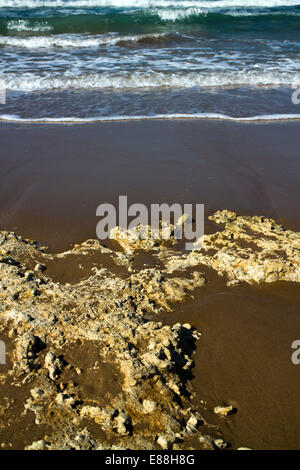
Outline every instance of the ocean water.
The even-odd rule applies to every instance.
[[[6,103],[0,102],[0,115],[2,119],[87,121],[92,120],[186,117],[196,118],[207,117],[229,119],[283,119],[300,118],[300,105],[292,102],[292,95],[300,85],[300,0],[0,0],[0,91],[6,90]]]

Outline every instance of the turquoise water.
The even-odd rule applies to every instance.
[[[287,118],[300,113],[300,105],[293,104],[291,97],[293,90],[300,86],[300,0],[69,0],[0,0],[0,89],[6,89],[6,105],[0,105],[0,114],[9,120],[14,116],[23,119],[96,119],[149,117],[183,115],[201,117],[209,115],[220,116],[226,115],[234,118],[264,116],[276,118],[280,114]]]

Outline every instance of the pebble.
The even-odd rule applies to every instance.
[[[175,439],[170,436],[166,436],[160,435],[157,440],[157,444],[164,450],[169,450],[172,446],[173,443]]]
[[[224,449],[228,447],[228,443],[222,439],[215,439],[214,442],[215,446],[219,448],[220,449]]]
[[[234,411],[234,410],[233,406],[229,405],[230,406],[218,406],[214,408],[214,413],[223,416],[227,416],[233,413]]]

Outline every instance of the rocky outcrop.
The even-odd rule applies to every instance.
[[[218,432],[216,427],[211,427],[192,404],[191,372],[193,367],[193,354],[201,334],[188,324],[163,325],[159,320],[160,311],[172,311],[178,303],[186,300],[207,282],[200,269],[209,268],[226,277],[227,284],[272,282],[280,280],[300,282],[300,234],[286,230],[272,220],[261,217],[243,217],[228,211],[221,211],[211,217],[212,222],[225,227],[201,238],[192,252],[184,253],[179,249],[170,229],[171,240],[141,240],[133,233],[128,233],[128,238],[119,239],[119,228],[114,229],[113,235],[120,248],[110,249],[95,240],[89,240],[63,253],[51,254],[34,242],[8,232],[0,232],[0,307],[1,331],[11,344],[10,363],[6,373],[1,374],[1,386],[15,387],[21,391],[22,411],[18,416],[14,410],[11,399],[7,396],[0,407],[0,427],[8,419],[18,426],[20,420],[33,415],[38,438],[23,442],[26,449],[138,449],[225,448],[229,445]],[[214,410],[221,419],[231,419],[231,405]],[[151,256],[151,262],[139,261],[141,252]],[[14,444],[2,438],[2,447],[7,448]],[[66,272],[73,281],[66,282]],[[63,266],[63,275],[58,269]]]
[[[224,229],[213,234],[204,236],[198,241],[194,250],[186,255],[164,252],[160,254],[168,273],[198,266],[206,266],[214,270],[221,276],[227,276],[227,285],[234,285],[244,282],[251,284],[257,283],[283,281],[300,282],[300,234],[283,228],[273,220],[269,218],[240,216],[233,212],[225,210],[214,214],[209,219],[219,225],[224,225]]]
[[[3,379],[4,383],[24,389],[22,416],[34,415],[35,426],[49,430],[40,439],[23,444],[28,449],[91,449],[114,448],[150,449],[157,448],[183,448],[192,428],[186,426],[195,412],[190,403],[190,375],[193,364],[192,355],[200,334],[189,324],[168,326],[149,318],[163,309],[171,310],[172,303],[181,301],[197,287],[205,283],[204,276],[194,272],[189,279],[166,276],[158,267],[133,270],[131,259],[121,258],[127,269],[127,275],[120,277],[113,272],[113,267],[119,269],[120,253],[107,249],[97,242],[88,241],[64,253],[56,255],[48,254],[36,244],[10,233],[2,232],[1,237],[0,284],[1,306],[0,312],[2,331],[6,331],[13,347],[11,368]],[[109,257],[110,269],[100,264],[93,266],[87,278],[73,284],[56,282],[46,275],[49,264],[79,256],[81,264],[94,253]],[[97,392],[105,365],[117,374],[117,387],[113,388],[103,386],[103,391]],[[87,375],[96,372],[93,381],[94,395],[84,394],[78,380],[84,385]],[[85,348],[92,344],[94,348],[94,362],[84,369]],[[78,359],[70,359],[80,344],[82,354]],[[8,409],[0,408],[0,421],[6,419]]]

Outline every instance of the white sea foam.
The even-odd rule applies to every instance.
[[[48,25],[46,21],[40,22],[36,22],[33,24],[31,23],[27,20],[22,20],[18,19],[20,20],[13,20],[8,22],[7,25],[7,29],[9,30],[21,32],[26,31],[38,32],[42,32],[51,31],[52,27]]]
[[[249,7],[249,8],[242,9],[239,7],[229,9],[225,7],[218,7],[213,8],[208,6],[208,3],[204,7],[204,2],[202,7],[197,7],[175,8],[158,8],[148,11],[153,11],[161,20],[165,21],[174,22],[196,16],[207,16],[210,12],[221,13],[225,14],[232,17],[251,16],[258,13],[257,9]],[[275,16],[283,13],[281,12],[270,10],[268,12],[269,15]],[[299,12],[290,12],[288,13],[294,16],[300,16]],[[266,9],[259,9],[259,12],[266,14]]]
[[[57,48],[84,48],[97,47],[103,45],[117,45],[118,43],[129,42],[134,43],[147,38],[159,38],[164,36],[164,34],[155,34],[131,35],[123,36],[112,33],[111,34],[93,35],[67,34],[47,36],[16,37],[6,36],[0,36],[0,45],[14,47],[18,48],[33,49],[48,48],[46,49]]]
[[[208,13],[208,9],[203,8],[199,8],[189,7],[191,8],[183,9],[157,9],[154,11],[162,20],[167,21],[175,22],[175,21],[193,16],[202,15],[200,14],[205,15]]]
[[[255,86],[266,87],[286,86],[288,87],[299,86],[300,80],[300,71],[288,72],[281,72],[279,63],[277,71],[264,72],[263,70],[251,69],[247,71],[227,72],[220,72],[217,74],[213,72],[200,73],[196,72],[184,73],[180,72],[176,73],[150,72],[137,72],[125,75],[114,75],[108,72],[89,74],[88,73],[77,76],[60,75],[56,76],[49,73],[45,76],[41,76],[30,73],[25,73],[18,75],[12,73],[2,74],[0,79],[5,89],[12,90],[35,91],[41,90],[96,89],[110,89],[115,90],[138,89],[184,89],[196,87],[202,88],[221,87],[228,87],[233,88],[243,86],[251,87]]]
[[[258,8],[287,7],[297,6],[300,4],[299,0],[179,0],[92,0],[0,0],[0,8],[39,8],[43,7],[52,8],[64,8],[68,7],[75,8],[94,8],[101,7],[130,8],[168,7],[183,8],[196,7],[211,9],[215,9],[220,8],[224,9],[233,8]]]
[[[99,122],[122,121],[155,120],[180,119],[198,119],[221,120],[240,122],[254,122],[275,121],[298,120],[300,119],[300,114],[278,114],[260,115],[245,117],[234,117],[229,115],[218,113],[197,113],[191,114],[177,113],[175,114],[159,114],[148,116],[149,115],[127,116],[104,116],[84,118],[77,117],[41,118],[22,118],[17,115],[5,115],[7,114],[0,115],[0,121],[34,123],[72,123]]]

